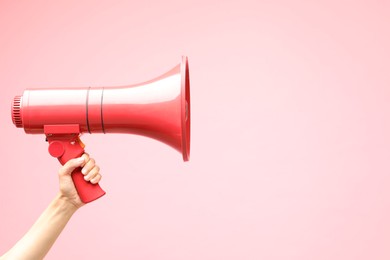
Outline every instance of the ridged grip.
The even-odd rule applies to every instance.
[[[21,105],[22,101],[22,97],[20,96],[15,96],[12,107],[12,120],[15,126],[19,128],[21,128],[23,127],[22,116],[21,117],[22,110]]]

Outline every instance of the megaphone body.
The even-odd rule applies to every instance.
[[[78,137],[83,133],[124,133],[141,135],[158,140],[172,147],[182,153],[184,162],[189,160],[190,148],[190,91],[188,61],[184,56],[181,63],[166,73],[157,78],[140,84],[117,87],[92,87],[72,88],[26,89],[22,96],[15,96],[12,107],[12,120],[16,127],[23,128],[27,134],[45,134],[49,145],[49,153],[64,165],[68,160],[81,156],[84,152],[84,145]],[[106,194],[99,185],[84,181],[79,168],[72,173],[73,180],[82,201],[88,203]]]

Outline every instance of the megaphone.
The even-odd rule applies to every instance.
[[[49,153],[64,165],[68,160],[81,156],[84,152],[84,145],[79,138],[82,133],[102,133],[106,134],[117,133],[136,134],[152,138],[162,142],[172,147],[181,153],[184,161],[188,161],[190,154],[190,87],[188,61],[187,57],[183,56],[180,64],[164,74],[152,80],[139,84],[116,87],[92,87],[70,88],[28,89],[20,96],[15,96],[12,106],[12,120],[16,127],[21,128],[28,134],[45,134],[49,145]],[[72,178],[81,200],[86,204],[106,194],[99,185],[85,181],[79,167],[72,174]]]

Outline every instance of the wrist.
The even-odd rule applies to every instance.
[[[74,201],[60,193],[58,193],[53,202],[54,205],[59,209],[72,214],[78,210],[82,205],[79,205],[74,202]]]

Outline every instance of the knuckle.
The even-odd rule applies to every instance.
[[[100,181],[102,177],[100,174],[97,174],[94,179],[98,181]]]
[[[95,169],[93,169],[91,172],[91,176],[95,177],[100,173]]]
[[[98,175],[94,177],[91,181],[91,182],[96,183],[98,183],[101,179],[101,175]]]

